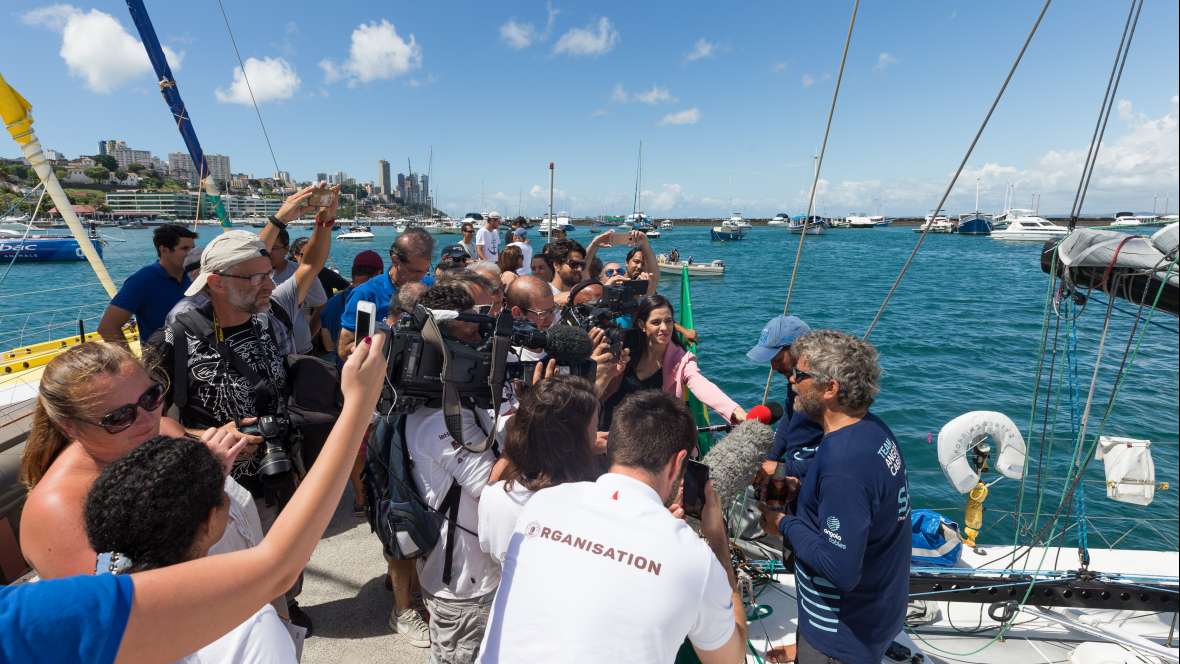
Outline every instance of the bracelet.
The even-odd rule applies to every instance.
[[[268,218],[268,222],[276,226],[281,230],[285,229],[287,226],[287,224],[282,222],[274,215],[270,215]]]

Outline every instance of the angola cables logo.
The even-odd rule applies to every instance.
[[[826,521],[826,525],[829,530],[834,531],[839,531],[841,524],[839,520],[836,516],[829,516]]]
[[[828,517],[825,522],[824,534],[828,537],[829,543],[841,549],[846,549],[847,545],[843,541],[842,537],[838,532],[841,526],[840,520],[834,515]]]

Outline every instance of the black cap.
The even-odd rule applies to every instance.
[[[464,247],[459,244],[453,244],[447,246],[442,249],[440,256],[440,261],[449,261],[468,260],[471,258]]]

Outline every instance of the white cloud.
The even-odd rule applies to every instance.
[[[649,211],[656,212],[664,212],[672,210],[679,206],[684,200],[684,194],[683,189],[680,184],[673,183],[671,184],[664,184],[658,192],[644,190],[643,195],[644,205]]]
[[[549,189],[538,184],[534,184],[527,193],[530,198],[548,201],[549,197]],[[554,188],[554,200],[567,198],[567,192],[559,188]]]
[[[877,62],[873,68],[874,71],[883,71],[892,65],[897,63],[899,59],[887,52],[883,52],[879,54]]]
[[[559,38],[553,49],[554,54],[564,54],[576,56],[600,56],[610,51],[619,43],[620,36],[607,17],[602,17],[585,28],[575,28],[568,31]]]
[[[411,33],[407,40],[399,36],[394,25],[384,18],[379,22],[363,23],[352,32],[349,60],[339,64],[329,59],[324,59],[319,64],[325,75],[326,81],[330,83],[345,79],[352,85],[395,78],[421,66],[422,50]]]
[[[219,88],[214,91],[218,102],[251,105],[251,88],[255,99],[259,104],[269,101],[277,101],[291,98],[299,88],[301,82],[294,67],[283,58],[249,58],[245,60],[245,77],[241,67],[234,67],[233,80],[228,89]]]
[[[808,73],[804,73],[802,76],[801,81],[803,87],[808,88],[814,84],[816,80],[812,74]]]
[[[28,25],[39,26],[62,32],[62,41],[59,53],[73,76],[83,79],[87,88],[97,93],[109,94],[133,79],[152,73],[152,67],[141,42],[136,39],[111,15],[95,9],[84,12],[73,5],[57,4],[26,12],[21,20]],[[173,70],[179,70],[183,54],[163,46],[165,56]]]
[[[772,72],[779,73],[784,71],[787,67],[787,62],[777,62],[772,65]]]
[[[697,108],[693,107],[682,111],[667,114],[657,123],[660,125],[690,125],[695,124],[700,120],[701,114]]]
[[[676,97],[672,96],[670,92],[667,88],[655,85],[645,91],[633,93],[628,93],[622,84],[616,84],[612,90],[610,98],[612,102],[619,103],[639,102],[651,105],[678,101]]]
[[[538,37],[536,29],[531,23],[522,23],[512,19],[501,25],[499,30],[501,38],[507,45],[514,49],[519,50],[529,48]]]
[[[685,60],[690,62],[710,57],[713,55],[716,48],[715,44],[701,37],[695,42],[692,50],[685,55]]]

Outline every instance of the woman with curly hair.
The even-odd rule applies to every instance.
[[[507,427],[500,479],[489,486],[480,494],[478,530],[481,548],[499,562],[503,562],[520,511],[536,491],[568,482],[594,481],[606,470],[601,454],[606,451],[596,445],[598,402],[592,385],[583,378],[566,375],[553,375],[532,386],[523,396]]]
[[[205,557],[226,530],[230,501],[223,489],[224,472],[219,462],[204,444],[187,438],[160,437],[147,441],[107,467],[95,481],[85,502],[86,533],[93,549],[100,552],[98,573],[124,574],[162,568]],[[187,664],[211,663],[296,662],[294,643],[272,605],[267,604],[225,635],[181,661]]]

